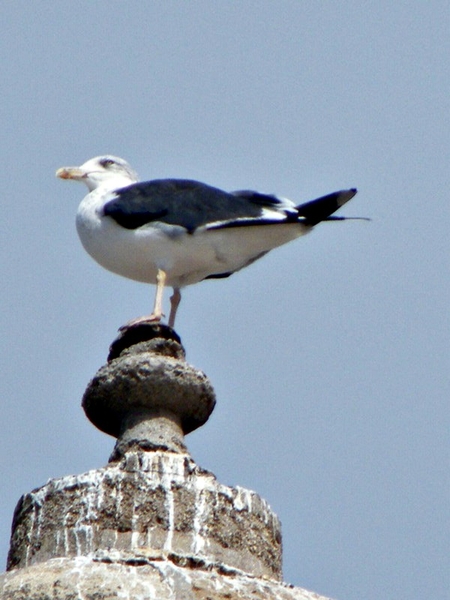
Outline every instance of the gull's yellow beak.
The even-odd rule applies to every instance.
[[[62,167],[56,171],[56,177],[63,179],[68,179],[79,180],[83,178],[86,174],[78,167]]]

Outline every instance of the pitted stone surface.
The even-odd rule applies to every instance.
[[[219,484],[213,474],[198,467],[191,458],[184,443],[184,435],[205,423],[214,407],[214,391],[206,376],[186,363],[184,350],[177,335],[165,325],[148,325],[125,328],[111,347],[107,366],[101,368],[89,385],[83,400],[86,415],[99,429],[119,438],[108,466],[80,475],[56,479],[22,497],[15,511],[8,563],[8,572],[0,576],[0,600],[248,600],[328,600],[317,594],[281,583],[281,534],[279,521],[266,502],[255,493],[238,487],[232,488]]]
[[[108,362],[120,356],[124,350],[129,348],[142,342],[147,342],[156,339],[162,342],[172,341],[176,343],[179,349],[181,349],[183,359],[185,356],[185,352],[178,334],[170,327],[164,324],[148,323],[144,322],[136,325],[126,325],[120,328],[118,337],[113,341],[109,349]]]
[[[239,571],[199,561],[179,560],[161,555],[144,558],[140,561],[116,559],[106,560],[100,556],[53,559],[44,564],[11,571],[0,576],[0,600],[172,600],[176,599],[183,600],[330,600],[322,596],[269,579],[253,577]]]
[[[82,404],[87,416],[96,427],[117,438],[123,433],[130,415],[144,411],[150,416],[161,413],[173,415],[174,420],[181,425],[182,432],[186,434],[203,425],[209,417],[215,405],[215,394],[209,380],[204,373],[188,364],[184,359],[184,349],[175,341],[156,338],[149,341],[142,341],[121,351],[120,355],[101,367],[86,389]]]
[[[44,486],[24,496],[20,501],[15,514],[7,569],[30,566],[57,557],[86,556],[98,551],[133,553],[134,559],[139,560],[151,549],[218,563],[255,575],[281,579],[281,534],[279,521],[266,502],[253,492],[239,487],[233,488],[219,484],[212,474],[198,467],[188,455],[163,452],[126,453],[120,462],[81,475],[52,480]]]

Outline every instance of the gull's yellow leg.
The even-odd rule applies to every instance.
[[[171,308],[168,324],[169,326],[173,328],[174,327],[175,319],[178,307],[181,300],[181,293],[179,288],[173,288],[173,294],[170,298]]]
[[[147,319],[151,321],[159,322],[163,316],[162,307],[163,296],[166,279],[167,277],[165,271],[158,269],[156,280],[156,284],[157,286],[156,290],[154,307],[151,315]]]
[[[164,270],[158,269],[156,280],[156,289],[155,300],[152,314],[134,319],[130,321],[119,329],[122,330],[141,324],[148,323],[159,323],[164,315],[162,311],[162,305],[164,289],[167,276]]]

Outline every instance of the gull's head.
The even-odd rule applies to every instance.
[[[83,182],[87,185],[88,189],[92,191],[99,187],[104,187],[112,190],[127,186],[138,181],[138,177],[136,173],[124,159],[110,155],[105,155],[90,159],[79,167],[63,167],[57,170],[56,176],[63,179],[70,179]]]

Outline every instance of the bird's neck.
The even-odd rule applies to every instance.
[[[127,177],[117,176],[119,177],[112,177],[106,180],[102,181],[92,181],[87,180],[86,183],[90,192],[96,192],[102,194],[123,188],[137,182],[132,179]]]

